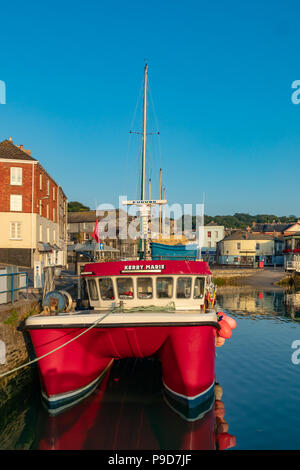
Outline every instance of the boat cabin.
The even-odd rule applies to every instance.
[[[206,291],[211,284],[211,274],[207,262],[195,261],[177,261],[167,260],[163,261],[130,261],[99,263],[90,263],[85,265],[82,275],[85,279],[90,304],[94,309],[101,310],[122,307],[126,309],[155,306],[161,308],[173,305],[176,310],[197,310],[204,307]]]

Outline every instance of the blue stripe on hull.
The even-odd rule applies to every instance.
[[[72,406],[73,406],[89,396],[101,383],[113,362],[113,359],[102,373],[96,379],[85,386],[73,391],[49,397],[42,391],[42,397],[43,401],[47,408],[50,414],[57,414]]]
[[[177,393],[173,391],[168,387],[164,383],[164,391],[166,400],[173,410],[179,414],[185,419],[191,421],[199,419],[207,412],[212,408],[214,401],[215,397],[214,390],[214,382],[209,388],[200,394],[194,397],[190,397]]]

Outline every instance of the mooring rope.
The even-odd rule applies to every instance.
[[[83,335],[93,328],[99,323],[112,313],[113,312],[108,312],[108,313],[104,315],[104,316],[97,320],[88,328],[70,340],[49,352],[27,363],[17,367],[0,375],[0,379],[12,373],[29,366],[35,363],[62,348],[79,338],[79,337]]]

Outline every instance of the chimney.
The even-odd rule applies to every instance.
[[[18,145],[18,148],[30,156],[31,156],[31,151],[29,150],[24,149],[22,143],[19,147]]]
[[[9,137],[9,141],[12,143],[13,143],[12,138],[13,137]]]

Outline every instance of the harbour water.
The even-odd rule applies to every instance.
[[[187,449],[276,450],[300,449],[299,423],[300,419],[300,366],[294,342],[300,339],[300,305],[297,293],[288,294],[282,291],[242,291],[218,293],[217,308],[231,315],[238,321],[231,339],[221,348],[217,348],[216,369],[216,399],[200,417],[193,421],[187,421],[171,407],[161,391],[160,364],[154,360],[132,360],[116,361],[110,373],[98,389],[88,398],[71,409],[57,416],[49,416],[41,401],[38,381],[34,382],[29,390],[20,390],[20,399],[9,402],[0,411],[1,428],[0,450],[46,449],[65,450],[171,450]]]

